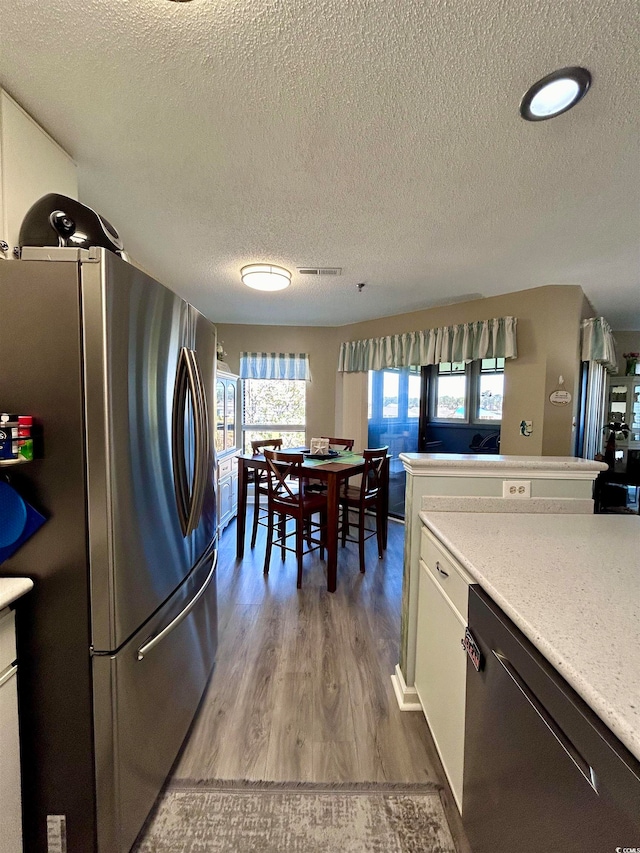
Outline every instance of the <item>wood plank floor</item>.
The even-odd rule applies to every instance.
[[[192,729],[173,771],[173,779],[231,779],[332,782],[444,782],[444,775],[425,720],[420,712],[399,712],[390,678],[398,659],[404,525],[390,522],[388,547],[384,559],[378,561],[375,540],[367,542],[367,572],[360,575],[355,543],[339,550],[337,593],[326,592],[326,568],[315,552],[306,556],[301,590],[297,590],[295,557],[288,554],[284,564],[274,550],[269,576],[263,576],[264,530],[253,551],[247,545],[244,560],[235,560],[235,522],[223,532],[217,576],[219,643],[214,672]],[[450,795],[444,797],[450,823],[462,851],[468,851]]]

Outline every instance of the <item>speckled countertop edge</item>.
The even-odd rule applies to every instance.
[[[20,597],[31,590],[34,584],[32,580],[28,578],[4,578],[0,577],[0,610],[7,606]]]
[[[421,512],[419,516],[474,578],[639,761],[640,757],[640,670],[635,652],[637,627],[640,622],[640,518],[627,516],[589,515],[538,515],[435,512]],[[533,565],[531,573],[513,568]]]
[[[454,468],[481,468],[510,469],[515,468],[525,470],[571,471],[585,473],[592,473],[595,477],[598,472],[606,470],[607,464],[575,457],[514,456],[487,454],[453,454],[401,453],[399,457],[401,461],[405,461],[415,468],[439,468],[443,467]]]

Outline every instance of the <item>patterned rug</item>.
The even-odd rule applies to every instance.
[[[455,847],[446,821],[437,786],[425,784],[417,785],[319,785],[308,783],[214,782],[174,783],[164,791],[132,853],[254,853],[391,853],[455,853]]]

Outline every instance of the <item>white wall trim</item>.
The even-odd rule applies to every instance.
[[[422,706],[419,700],[415,686],[407,687],[401,670],[398,663],[395,668],[395,672],[391,675],[391,679],[398,704],[401,711],[422,711]]]

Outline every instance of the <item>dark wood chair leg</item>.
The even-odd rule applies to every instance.
[[[359,514],[358,533],[359,531],[359,541],[358,545],[359,549],[359,554],[360,572],[365,574],[365,516],[364,509],[361,507]]]
[[[381,507],[377,505],[375,514],[376,520],[376,532],[378,548],[378,553],[379,559],[383,559],[383,551],[385,550],[384,533],[384,524],[383,513]]]
[[[272,543],[274,527],[273,522],[273,515],[270,511],[268,514],[267,537],[264,568],[264,573],[266,576],[269,572],[270,558],[271,560]]]
[[[296,547],[297,569],[297,588],[300,589],[302,582],[302,568],[304,544],[304,527],[302,519],[296,519]]]
[[[349,510],[347,505],[342,505],[342,519],[341,542],[343,549],[346,545],[346,542],[349,525]]]
[[[325,550],[325,546],[327,530],[327,511],[323,511],[319,514],[321,527],[320,532],[320,539],[321,543],[319,551],[320,560],[324,560]]]
[[[255,491],[254,496],[254,512],[251,543],[252,550],[255,546],[257,536],[260,507],[260,495],[257,483],[255,481],[254,486]]]
[[[286,558],[286,515],[282,513],[279,516],[278,528],[280,540],[281,550],[281,558],[284,562]]]

